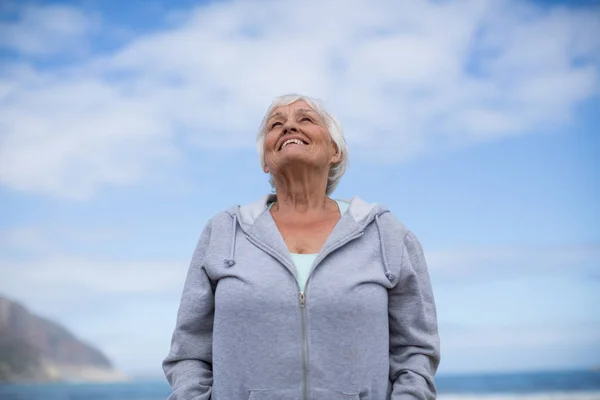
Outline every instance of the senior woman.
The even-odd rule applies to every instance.
[[[334,400],[435,399],[434,375],[440,358],[435,305],[423,251],[416,237],[385,208],[367,203],[355,196],[349,203],[329,198],[347,168],[348,153],[340,125],[317,101],[308,97],[291,95],[275,98],[262,122],[257,139],[262,167],[270,176],[275,193],[249,205],[233,207],[213,217],[205,227],[192,258],[183,291],[170,351],[162,365],[173,391],[170,400]]]

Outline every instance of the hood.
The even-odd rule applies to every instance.
[[[335,227],[330,236],[324,245],[321,252],[325,253],[338,243],[350,237],[360,236],[371,222],[375,222],[378,232],[382,259],[386,275],[391,282],[395,279],[395,274],[390,271],[385,250],[385,244],[381,228],[380,216],[390,211],[388,209],[377,204],[369,204],[355,195],[351,200],[341,200],[349,203],[349,207]],[[235,248],[236,232],[238,227],[247,235],[263,237],[266,243],[281,242],[282,239],[271,218],[265,218],[268,204],[276,200],[276,194],[269,194],[254,202],[243,206],[236,205],[228,209],[227,213],[232,217],[232,234],[229,258],[225,259],[225,265],[230,266],[235,265]],[[293,263],[288,262],[288,267],[293,269]],[[288,253],[284,245],[283,253]]]
[[[257,219],[262,213],[266,211],[269,203],[276,201],[277,198],[275,194],[269,194],[254,202],[243,206],[236,205],[227,210],[228,214],[237,219],[241,228],[246,232],[251,229]],[[340,200],[349,203],[348,212],[356,225],[364,227],[374,220],[375,217],[384,213],[389,212],[389,210],[377,204],[372,204],[368,203],[356,196],[349,200]]]

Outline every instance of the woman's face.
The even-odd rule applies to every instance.
[[[319,115],[305,101],[298,101],[288,105],[275,108],[269,116],[266,126],[266,134],[264,143],[265,171],[275,174],[293,166],[302,164],[324,169],[328,174],[331,163],[340,162],[340,156],[324,122]]]

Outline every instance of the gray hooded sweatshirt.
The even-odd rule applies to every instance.
[[[201,235],[190,265],[183,291],[170,351],[163,363],[165,374],[173,390],[170,400],[382,400],[435,399],[436,392],[433,378],[440,360],[439,342],[435,304],[423,251],[416,237],[387,210],[377,205],[370,205],[355,197],[315,259],[304,292],[300,292],[293,262],[285,243],[266,205],[275,198],[271,195],[247,206],[236,206],[211,218]]]

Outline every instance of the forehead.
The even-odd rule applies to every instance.
[[[285,106],[281,106],[277,107],[270,112],[270,117],[273,117],[279,115],[292,114],[298,112],[315,112],[313,108],[309,104],[302,100],[300,100]]]

